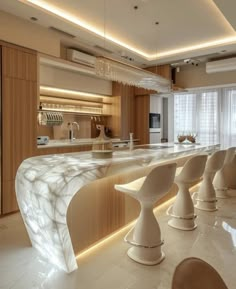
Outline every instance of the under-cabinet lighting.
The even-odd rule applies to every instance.
[[[53,14],[60,17],[65,20],[76,25],[94,33],[99,36],[118,45],[136,53],[141,56],[149,60],[153,60],[167,56],[170,56],[186,52],[195,51],[199,49],[207,48],[216,47],[223,44],[230,44],[236,42],[236,36],[217,39],[208,42],[200,43],[195,45],[191,45],[177,49],[164,51],[154,54],[150,54],[126,43],[108,33],[105,34],[104,31],[80,19],[74,15],[66,11],[59,8],[55,5],[50,4],[46,1],[40,0],[17,0],[24,3],[32,4],[32,6],[36,6]],[[224,23],[228,23],[227,21]]]
[[[96,98],[100,98],[105,97],[105,96],[97,94],[84,92],[75,90],[65,89],[58,88],[46,86],[40,86],[40,91],[43,93],[54,93],[60,94],[60,93],[72,96],[72,95],[75,96],[89,97]]]
[[[94,253],[95,250],[97,250],[107,243],[112,240],[120,234],[122,233],[131,227],[136,222],[136,218],[135,220],[131,222],[106,238],[100,241],[94,245],[78,254],[76,257],[76,259],[78,259],[86,256],[90,254],[90,253]],[[157,206],[154,210],[154,212],[156,212],[166,206],[173,202],[173,201],[176,197],[174,196],[165,202],[160,205]]]
[[[76,254],[76,259],[79,259],[85,257],[90,254],[94,253],[95,250],[97,250],[107,243],[112,240],[120,234],[127,230],[132,226],[133,226],[136,221],[136,218],[135,220],[131,222],[114,233],[110,235],[106,238],[93,245],[87,249],[86,249],[77,255]],[[156,212],[164,207],[168,206],[169,205],[173,202],[176,197],[177,196],[174,196],[160,205],[157,206],[154,210],[154,212]],[[192,192],[196,190],[199,186],[199,184],[196,184],[190,188],[190,192]]]

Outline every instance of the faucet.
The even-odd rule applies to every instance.
[[[71,142],[75,139],[74,136],[74,129],[73,131],[74,124],[76,126],[78,131],[79,131],[79,124],[76,122],[68,122],[69,139]]]

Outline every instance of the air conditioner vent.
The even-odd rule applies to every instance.
[[[236,70],[236,57],[232,58],[230,58],[216,61],[208,62],[206,64],[206,72],[209,73],[223,72],[228,71],[232,71]]]
[[[68,37],[73,38],[77,37],[76,36],[62,30],[52,26],[50,26],[49,29],[56,32]]]
[[[84,65],[94,68],[95,66],[96,57],[90,55],[73,49],[67,49],[67,59],[73,62],[75,62]]]

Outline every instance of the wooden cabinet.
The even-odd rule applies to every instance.
[[[37,93],[38,89],[37,76],[37,55],[34,51],[7,44],[2,44],[2,130],[2,185],[1,189],[2,193],[2,213],[5,214],[14,211],[18,209],[15,193],[15,176],[18,168],[23,160],[34,155],[36,147],[37,109]]]

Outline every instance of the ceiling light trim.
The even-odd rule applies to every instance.
[[[31,6],[40,8],[57,16],[89,31],[92,32],[101,37],[133,52],[143,57],[149,61],[157,60],[168,56],[172,56],[180,54],[187,52],[194,51],[201,49],[212,48],[216,47],[220,45],[227,45],[231,44],[236,43],[236,35],[231,37],[227,37],[203,43],[171,50],[153,54],[149,54],[142,50],[136,48],[118,39],[107,33],[106,34],[102,31],[69,13],[53,5],[48,4],[46,1],[40,0],[17,0]]]

